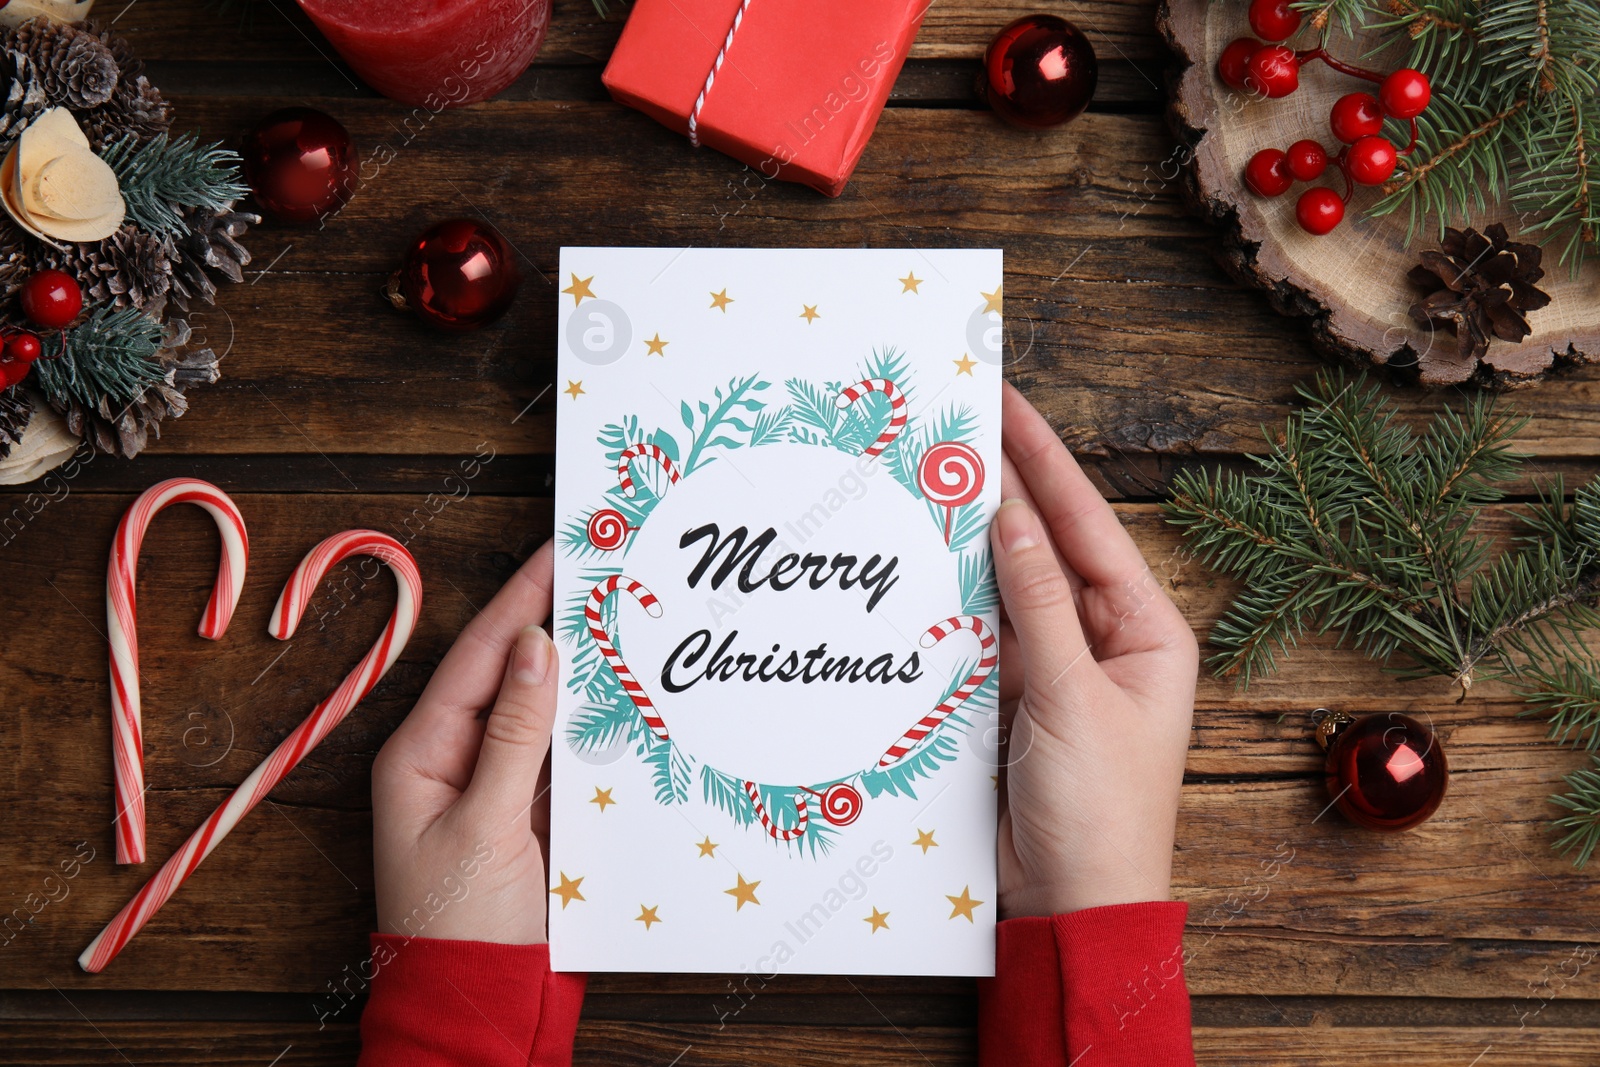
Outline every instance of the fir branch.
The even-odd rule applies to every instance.
[[[1549,720],[1549,737],[1555,741],[1583,747],[1592,753],[1600,749],[1600,665],[1586,656],[1582,661],[1567,661],[1548,667],[1541,665],[1532,666],[1522,671],[1522,677],[1531,688],[1523,695],[1529,708],[1522,714],[1543,716]]]
[[[1591,768],[1582,769],[1564,777],[1564,781],[1569,788],[1569,793],[1550,797],[1551,802],[1573,813],[1555,820],[1555,828],[1566,833],[1552,845],[1562,855],[1574,853],[1573,865],[1580,868],[1586,865],[1600,842],[1600,756],[1595,756]]]
[[[35,370],[40,387],[51,401],[62,408],[74,401],[92,410],[100,410],[108,416],[136,401],[152,385],[163,380],[168,372],[155,357],[160,349],[161,325],[132,307],[115,310],[109,304],[96,307],[82,324],[65,331],[65,352],[36,361]],[[54,343],[46,339],[47,349]]]
[[[239,155],[216,144],[201,147],[192,133],[170,142],[165,132],[140,145],[136,135],[130,134],[103,149],[101,157],[117,175],[128,218],[145,230],[155,234],[182,235],[189,233],[183,208],[219,211],[227,208],[250,191],[239,178]]]

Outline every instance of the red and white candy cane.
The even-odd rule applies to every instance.
[[[652,619],[661,617],[662,609],[656,597],[641,583],[621,575],[613,575],[596,584],[586,602],[585,617],[591,635],[620,683],[656,737],[663,741],[670,740],[666,725],[644,689],[624,663],[602,621],[602,609],[607,598],[618,589],[633,595]]]
[[[415,561],[401,544],[390,536],[370,530],[354,530],[329,537],[310,551],[290,577],[272,613],[268,628],[272,636],[283,641],[293,635],[321,581],[331,568],[353,556],[369,556],[387,564],[397,579],[399,596],[394,610],[377,642],[331,694],[323,700],[234,791],[127,904],[83,952],[77,961],[86,972],[97,973],[106,967],[234,827],[329,734],[372,689],[401,654],[417,622],[423,590]]]
[[[795,803],[798,821],[794,827],[780,828],[771,819],[760,799],[759,787],[752,781],[745,780],[742,784],[765,831],[776,840],[790,842],[802,836],[806,831],[809,819],[807,799],[802,795],[796,794]]]
[[[617,468],[620,487],[625,497],[633,498],[637,491],[631,472],[631,467],[634,460],[643,457],[654,459],[658,463],[669,479],[669,483],[675,484],[679,479],[680,475],[672,460],[662,448],[650,443],[637,443],[626,448],[620,453]]]
[[[180,478],[159,482],[140,495],[123,516],[115,534],[108,565],[106,601],[112,717],[115,816],[115,862],[136,864],[145,860],[145,818],[140,683],[135,600],[137,562],[141,543],[152,520],[162,509],[177,503],[194,503],[204,508],[215,521],[222,538],[222,552],[213,591],[199,625],[199,636],[216,641],[225,633],[241,594],[248,558],[248,540],[242,515],[232,501],[216,486],[195,478]]]
[[[843,389],[836,399],[837,408],[846,408],[861,398],[873,392],[879,392],[891,402],[891,412],[888,424],[873,444],[863,451],[862,456],[878,456],[899,436],[907,423],[906,398],[892,380],[881,378],[870,378]]]
[[[879,759],[879,769],[892,766],[908,753],[950,714],[964,703],[985,682],[997,663],[997,637],[978,616],[962,615],[949,618],[930,627],[923,635],[920,642],[923,647],[930,649],[946,637],[965,629],[976,635],[980,642],[980,659],[976,667],[955,691],[903,734]]]

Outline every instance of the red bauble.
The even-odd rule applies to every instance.
[[[1379,134],[1383,125],[1383,112],[1377,99],[1368,93],[1356,92],[1340,97],[1333,106],[1330,113],[1330,127],[1333,134],[1339,141],[1350,144],[1362,137]]]
[[[1324,235],[1332,231],[1342,221],[1345,211],[1344,202],[1334,191],[1325,187],[1317,187],[1308,190],[1301,195],[1296,205],[1296,217],[1299,224],[1305,231],[1314,235]]]
[[[6,357],[25,363],[31,363],[39,358],[42,352],[41,342],[37,335],[27,332],[23,332],[12,335],[6,339],[3,349]]]
[[[24,315],[35,325],[50,329],[62,329],[69,325],[78,315],[83,305],[82,291],[75,279],[64,271],[48,269],[34,272],[22,285],[20,299]]]
[[[1352,181],[1366,185],[1378,185],[1388,180],[1396,168],[1398,157],[1393,144],[1381,136],[1364,136],[1351,145],[1346,154],[1346,169]]]
[[[1322,145],[1315,140],[1305,139],[1293,143],[1287,151],[1286,156],[1288,171],[1297,179],[1303,181],[1314,181],[1324,173],[1327,163],[1327,154]]]
[[[1368,715],[1356,720],[1341,713],[1330,713],[1317,724],[1317,739],[1327,750],[1325,770],[1327,788],[1336,807],[1352,822],[1372,830],[1397,831],[1409,829],[1426,820],[1437,809],[1446,792],[1449,772],[1445,755],[1431,730],[1408,716],[1393,712]]]
[[[248,134],[241,152],[244,175],[259,206],[269,215],[282,221],[301,222],[314,221],[345,204],[354,193],[357,170],[356,152],[349,134],[339,122],[324,112],[304,107],[292,107],[269,114]]]
[[[1261,41],[1248,37],[1241,37],[1228,44],[1219,56],[1217,68],[1219,78],[1227,85],[1237,90],[1245,90],[1249,60],[1262,45]]]
[[[1257,194],[1266,197],[1275,197],[1285,192],[1292,186],[1294,178],[1290,171],[1284,151],[1276,149],[1262,149],[1248,161],[1245,171],[1245,183]]]
[[[390,287],[391,300],[398,296],[397,304],[415,310],[426,322],[446,330],[463,331],[478,328],[500,317],[509,307],[521,282],[514,254],[506,240],[492,227],[473,219],[452,219],[435,225],[416,239],[406,251],[402,267]]]
[[[986,49],[980,91],[997,115],[1009,123],[1024,128],[1049,128],[1076,118],[1089,104],[1097,84],[1098,62],[1088,38],[1071,23],[1055,15],[1037,14],[1017,19],[999,31]]]
[[[1258,49],[1249,59],[1246,86],[1248,90],[1270,98],[1280,98],[1292,94],[1298,87],[1299,61],[1293,50],[1281,45],[1268,45]]]
[[[1384,112],[1395,118],[1405,120],[1418,116],[1427,108],[1431,100],[1431,85],[1426,75],[1414,69],[1403,68],[1390,73],[1380,85],[1379,98]]]
[[[1248,15],[1249,23],[1256,34],[1266,41],[1277,42],[1285,40],[1293,35],[1301,26],[1301,15],[1290,6],[1289,0],[1252,0]]]

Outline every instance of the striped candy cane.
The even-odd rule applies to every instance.
[[[621,575],[613,575],[598,583],[592,590],[585,606],[585,616],[590,633],[620,683],[656,737],[663,741],[670,740],[667,728],[643,687],[624,663],[602,621],[602,609],[607,598],[619,588],[633,595],[653,619],[662,616],[662,609],[656,597],[639,582]]]
[[[878,768],[887,768],[900,760],[957,708],[961,706],[986,680],[997,664],[997,637],[976,615],[962,615],[949,618],[930,627],[921,638],[921,646],[931,648],[948,636],[962,630],[970,630],[980,641],[980,659],[975,669],[955,691],[909,729],[880,758]]]
[[[631,474],[631,465],[634,460],[641,457],[648,457],[656,461],[667,475],[670,483],[675,484],[680,476],[671,458],[658,446],[648,443],[637,443],[623,450],[620,454],[617,467],[619,483],[625,497],[633,498],[636,494],[636,487]]]
[[[106,601],[112,718],[115,818],[115,862],[138,863],[145,859],[145,818],[140,686],[135,599],[137,562],[141,543],[152,520],[161,510],[176,503],[194,503],[205,509],[215,521],[222,538],[222,552],[213,591],[199,625],[199,636],[216,641],[225,633],[241,594],[248,557],[248,540],[242,516],[232,501],[215,485],[193,478],[177,478],[158,483],[140,495],[123,515],[115,535],[108,563]]]
[[[332,567],[353,556],[370,556],[388,565],[399,583],[397,605],[377,642],[339,685],[234,791],[127,904],[82,953],[78,962],[86,972],[99,973],[174,893],[231,830],[369,693],[401,654],[418,620],[422,591],[416,562],[401,544],[389,536],[370,530],[354,530],[329,537],[310,551],[290,577],[272,613],[268,629],[273,637],[284,641],[294,633],[319,584]]]
[[[780,828],[774,824],[759,797],[759,789],[756,783],[746,780],[742,784],[765,831],[776,840],[790,842],[802,836],[806,831],[809,819],[807,799],[802,795],[796,794],[795,803],[798,820],[796,826],[789,828]]]
[[[881,393],[891,402],[891,416],[888,424],[874,443],[863,451],[862,456],[878,456],[899,436],[906,424],[907,417],[905,396],[891,380],[882,378],[870,378],[845,388],[836,399],[837,408],[846,408],[864,396],[876,391]]]

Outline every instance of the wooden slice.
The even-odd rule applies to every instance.
[[[1550,305],[1527,316],[1533,333],[1518,344],[1493,339],[1481,360],[1459,358],[1454,334],[1414,324],[1407,311],[1422,294],[1405,277],[1425,250],[1439,247],[1436,220],[1427,220],[1408,238],[1405,211],[1374,219],[1365,210],[1383,197],[1379,188],[1358,188],[1343,223],[1326,237],[1306,234],[1295,221],[1294,207],[1303,183],[1278,198],[1259,198],[1242,183],[1244,165],[1257,151],[1311,137],[1331,150],[1339,146],[1327,126],[1330,107],[1343,94],[1376,88],[1315,62],[1302,67],[1299,91],[1278,100],[1262,99],[1229,88],[1216,76],[1215,59],[1230,40],[1250,34],[1244,2],[1164,0],[1157,24],[1179,60],[1168,113],[1179,142],[1186,197],[1195,211],[1224,230],[1218,256],[1236,279],[1264,290],[1279,313],[1307,318],[1315,345],[1331,358],[1356,365],[1385,367],[1399,377],[1432,386],[1472,383],[1497,389],[1528,385],[1559,369],[1600,358],[1600,264],[1592,260],[1576,278],[1557,260],[1555,240],[1546,249],[1541,287],[1553,297]],[[1358,38],[1332,41],[1329,52],[1375,71],[1403,66],[1404,48],[1367,56],[1378,41]],[[1469,218],[1448,220],[1456,227],[1504,222],[1513,240],[1544,244],[1538,231],[1519,230],[1517,212],[1503,202]],[[1321,183],[1343,193],[1343,179],[1332,165]],[[1314,31],[1304,30],[1289,46],[1310,48]]]

